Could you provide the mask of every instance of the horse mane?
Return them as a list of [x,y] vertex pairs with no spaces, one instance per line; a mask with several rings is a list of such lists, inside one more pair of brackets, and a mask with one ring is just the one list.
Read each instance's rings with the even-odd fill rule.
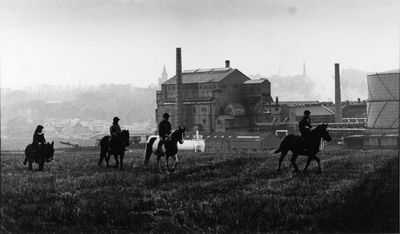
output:
[[313,133],[315,133],[321,129],[325,124],[319,124],[319,125],[310,131]]

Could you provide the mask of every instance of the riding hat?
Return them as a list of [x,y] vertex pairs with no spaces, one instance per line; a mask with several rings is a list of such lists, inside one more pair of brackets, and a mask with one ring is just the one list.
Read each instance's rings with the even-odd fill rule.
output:
[[312,113],[308,110],[305,110],[304,113],[304,115],[310,115]]
[[38,125],[36,129],[43,129],[44,127],[42,125]]
[[169,118],[171,116],[167,113],[164,113],[163,116],[163,118]]
[[120,119],[118,117],[114,117],[113,120],[115,122],[119,121]]

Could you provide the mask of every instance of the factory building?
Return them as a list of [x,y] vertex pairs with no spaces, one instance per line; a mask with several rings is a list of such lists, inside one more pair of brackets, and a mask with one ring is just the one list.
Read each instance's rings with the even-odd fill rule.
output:
[[[178,101],[177,75],[173,76],[161,85],[161,90],[157,91],[156,98],[157,103],[156,116],[157,122],[161,121],[163,113],[168,113],[171,115],[170,120],[174,128],[177,127],[179,121],[175,115],[177,112],[177,107],[181,106],[182,110],[180,124],[185,125],[188,130],[199,130],[205,132],[228,131],[231,129],[246,129],[257,119],[262,118],[262,113],[256,111],[258,106],[270,105],[272,100],[270,82],[266,79],[256,80],[252,80],[239,70],[230,67],[230,60],[225,60],[225,67],[220,68],[200,69],[184,70],[181,74],[181,94]],[[177,102],[183,103],[177,106]]]

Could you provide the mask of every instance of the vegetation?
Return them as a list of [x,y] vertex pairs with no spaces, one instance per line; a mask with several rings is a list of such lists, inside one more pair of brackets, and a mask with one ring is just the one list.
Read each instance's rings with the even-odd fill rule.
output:
[[[167,232],[304,232],[399,232],[399,210],[398,151],[390,150],[381,150],[362,151],[335,149],[328,149],[321,153],[322,174],[317,174],[315,162],[311,166],[311,171],[306,175],[293,173],[289,160],[285,161],[281,175],[275,173],[278,156],[269,155],[216,155],[181,152],[180,157],[181,162],[175,174],[163,175],[156,173],[156,161],[153,157],[151,162],[154,169],[146,171],[142,168],[143,158],[143,151],[127,153],[125,163],[125,171],[121,171],[113,168],[97,167],[98,152],[56,152],[55,161],[45,166],[45,172],[30,172],[22,164],[22,155],[2,155],[1,170],[2,199],[1,218],[1,228],[3,232],[70,232]],[[299,165],[304,166],[306,158],[298,158]]]

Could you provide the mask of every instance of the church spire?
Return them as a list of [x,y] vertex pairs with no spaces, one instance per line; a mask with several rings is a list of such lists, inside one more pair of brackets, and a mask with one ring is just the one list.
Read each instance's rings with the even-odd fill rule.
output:
[[162,77],[167,76],[167,74],[165,64],[164,64],[163,68]]
[[159,87],[161,87],[161,84],[165,82],[167,79],[168,81],[168,74],[167,74],[165,65],[164,64],[163,69],[160,79],[159,77]]

